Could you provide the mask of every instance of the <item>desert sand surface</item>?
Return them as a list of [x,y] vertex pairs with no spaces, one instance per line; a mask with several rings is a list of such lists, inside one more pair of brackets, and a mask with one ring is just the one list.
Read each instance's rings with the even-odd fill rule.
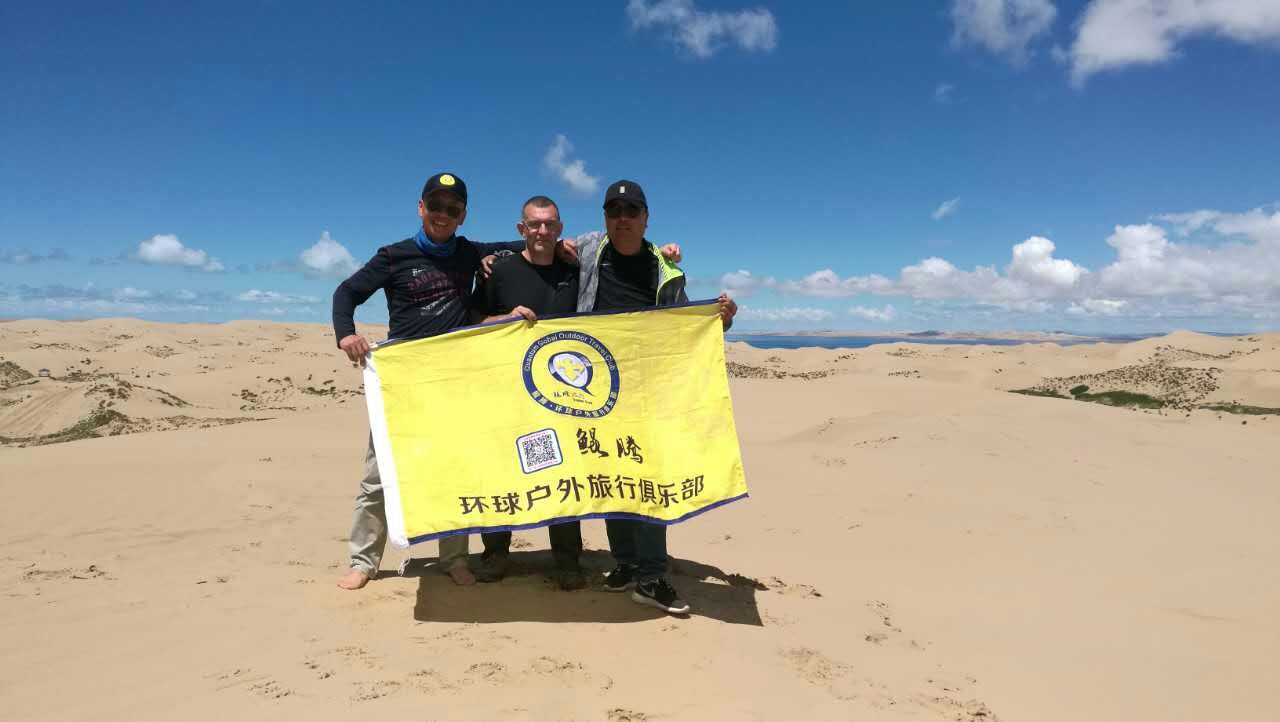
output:
[[[8,720],[660,720],[1269,721],[1280,715],[1280,463],[1280,333],[1221,339],[1184,332],[1128,344],[989,346],[886,345],[854,350],[765,350],[729,343],[731,386],[751,498],[670,529],[674,584],[694,607],[689,618],[670,617],[596,588],[567,594],[551,585],[544,530],[516,533],[515,572],[500,584],[457,588],[431,566],[435,544],[414,547],[405,576],[396,575],[406,552],[389,550],[382,577],[356,593],[336,588],[368,431],[359,374],[338,355],[327,327],[256,322],[182,326],[116,319],[78,322],[16,321],[0,324],[0,490],[10,502],[0,554],[0,718]],[[610,567],[602,522],[586,522],[587,563],[596,574]],[[1109,406],[1112,391],[1158,400],[1149,410]],[[1015,388],[1076,399],[1008,393]]]

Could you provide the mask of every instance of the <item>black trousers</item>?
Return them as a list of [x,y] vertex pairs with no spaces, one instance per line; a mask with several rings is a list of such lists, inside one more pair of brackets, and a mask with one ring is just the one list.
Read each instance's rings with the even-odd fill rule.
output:
[[[558,569],[577,569],[583,546],[580,522],[574,521],[547,526],[552,553]],[[484,550],[482,558],[486,559],[496,554],[505,555],[509,553],[512,535],[510,531],[481,533]]]
[[666,574],[668,565],[667,542],[667,526],[634,520],[622,519],[606,519],[606,528],[612,554],[616,562],[620,565],[634,568],[639,579],[646,582]]

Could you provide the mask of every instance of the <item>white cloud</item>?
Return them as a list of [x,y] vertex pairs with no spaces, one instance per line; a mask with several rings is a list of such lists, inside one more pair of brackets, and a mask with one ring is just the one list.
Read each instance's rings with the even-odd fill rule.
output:
[[1028,47],[1033,40],[1050,29],[1057,13],[1055,6],[1050,0],[953,0],[952,17],[954,23],[953,42],[960,45],[974,45],[982,47],[994,54],[1006,57],[1013,64],[1024,64],[1029,54]]
[[1088,271],[1070,260],[1053,258],[1054,244],[1043,237],[1032,237],[1012,247],[1010,260],[1003,275],[993,266],[979,266],[970,271],[962,270],[943,258],[931,257],[901,269],[897,281],[875,274],[865,276],[842,278],[831,269],[823,269],[797,280],[773,281],[770,286],[785,294],[832,298],[850,297],[864,294],[909,296],[916,299],[937,300],[962,299],[1016,310],[1041,310],[1048,307],[1045,300],[1070,296]]
[[1077,303],[1073,303],[1066,309],[1066,313],[1074,315],[1102,315],[1113,316],[1119,314],[1129,302],[1122,299],[1102,299],[1086,298]]
[[1072,81],[1078,85],[1095,73],[1133,65],[1164,63],[1176,57],[1180,42],[1196,36],[1219,36],[1244,44],[1274,43],[1280,39],[1280,0],[1092,0],[1079,23],[1079,30],[1070,51]]
[[720,288],[734,298],[746,298],[756,291],[762,288],[772,287],[776,283],[773,278],[754,276],[749,270],[740,270],[723,274],[720,279]]
[[829,311],[821,308],[805,307],[759,308],[742,306],[738,311],[737,318],[745,320],[776,321],[797,321],[818,322],[831,320],[835,316]]
[[255,303],[290,304],[302,304],[317,303],[320,299],[311,296],[288,294],[272,291],[264,291],[256,289],[251,289],[236,296],[236,300]]
[[651,3],[644,0],[629,0],[627,10],[633,28],[640,29],[663,26],[671,28],[673,39],[677,46],[698,58],[712,57],[727,41],[748,52],[769,52],[776,48],[778,31],[774,17],[770,11],[762,8],[753,8],[735,12],[703,11],[696,8],[692,0],[659,0]]
[[123,287],[125,288],[114,289],[111,293],[112,298],[118,301],[146,299],[153,296],[152,292],[145,290],[132,287]]
[[848,310],[851,315],[868,321],[881,322],[887,322],[893,320],[896,316],[896,312],[893,306],[887,304],[882,308],[878,309],[873,307],[856,306]]
[[1177,233],[1184,236],[1196,232],[1218,217],[1219,212],[1210,210],[1197,210],[1199,211],[1158,215],[1156,218],[1174,224]]
[[26,248],[14,250],[0,250],[0,263],[7,264],[23,265],[53,261],[68,261],[71,257],[65,250],[56,249],[46,254],[35,253]]
[[1047,238],[1033,236],[1012,248],[1012,259],[1007,269],[1007,274],[1010,279],[1023,282],[1033,288],[1056,292],[1052,295],[1061,295],[1070,292],[1080,281],[1088,271],[1070,260],[1053,258],[1055,244]]
[[1026,284],[1000,275],[994,267],[979,266],[970,271],[960,269],[944,259],[933,257],[902,269],[896,288],[898,292],[915,298],[936,300],[961,299],[1016,310],[1040,310],[1045,306],[1034,289]]
[[311,274],[328,277],[343,277],[349,275],[359,268],[351,253],[341,244],[331,238],[328,231],[324,231],[318,241],[310,247],[301,252],[299,258],[307,272]]
[[1099,271],[1098,291],[1109,298],[1181,298],[1207,302],[1221,302],[1232,306],[1257,308],[1280,301],[1280,236],[1274,235],[1270,222],[1280,222],[1275,215],[1266,223],[1241,222],[1265,216],[1259,211],[1245,214],[1219,214],[1224,220],[1215,222],[1219,228],[1250,231],[1246,233],[1223,233],[1226,237],[1244,235],[1245,241],[1229,239],[1213,246],[1170,241],[1164,228],[1151,224],[1117,226],[1106,242],[1116,249],[1117,259]]
[[127,286],[113,289],[100,289],[90,283],[78,288],[54,284],[43,286],[20,285],[13,291],[0,290],[0,306],[12,308],[23,314],[138,315],[207,312],[210,306],[203,304],[193,304],[177,298],[179,294],[159,293]]
[[779,291],[786,294],[831,298],[849,297],[869,293],[889,293],[894,287],[893,282],[886,278],[875,274],[861,277],[840,278],[832,269],[822,269],[798,280],[780,281],[775,284]]
[[955,197],[941,203],[931,214],[932,219],[936,221],[940,220],[954,213],[959,205],[960,197]]
[[1260,207],[1243,213],[1226,213],[1214,210],[1199,210],[1190,212],[1159,215],[1155,218],[1174,224],[1177,233],[1184,236],[1197,232],[1207,227],[1224,236],[1240,236],[1263,243],[1280,243],[1280,212],[1269,213]]
[[208,272],[216,272],[224,270],[223,264],[216,259],[210,257],[205,251],[185,247],[175,234],[158,234],[147,240],[140,242],[134,254],[135,260],[154,265],[176,265],[198,269]]
[[557,134],[551,146],[547,151],[544,157],[544,168],[559,180],[567,185],[574,191],[582,193],[593,193],[599,189],[599,178],[586,173],[585,162],[580,159],[569,161],[569,155],[572,150],[572,145],[564,134]]
[[1280,244],[1280,212],[1269,213],[1259,208],[1243,213],[1216,213],[1211,222],[1216,232],[1230,236],[1241,236],[1263,243]]
[[951,101],[954,90],[954,85],[949,83],[942,83],[935,88],[934,95],[935,102],[942,104],[946,104]]
[[1183,318],[1208,317],[1273,318],[1280,303],[1280,212],[1259,208],[1243,212],[1201,210],[1156,216],[1184,236],[1193,233],[1212,234],[1206,242],[1171,241],[1166,227],[1152,223],[1116,226],[1105,242],[1115,253],[1112,261],[1094,272],[1069,259],[1055,257],[1056,245],[1047,238],[1035,235],[1011,247],[1010,259],[1003,269],[981,265],[965,271],[944,258],[930,257],[901,269],[896,280],[878,275],[843,277],[827,268],[797,279],[762,279],[743,269],[721,279],[751,290],[765,288],[782,294],[824,298],[847,298],[861,295],[900,296],[927,303],[964,304],[1022,312],[1064,311],[1072,315]]

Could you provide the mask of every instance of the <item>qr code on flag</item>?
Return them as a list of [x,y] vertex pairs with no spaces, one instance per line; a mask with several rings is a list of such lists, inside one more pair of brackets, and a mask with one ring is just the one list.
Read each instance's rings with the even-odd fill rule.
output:
[[517,448],[521,466],[524,473],[529,474],[547,468],[559,465],[563,462],[563,457],[556,432],[549,428],[521,436],[517,440]]

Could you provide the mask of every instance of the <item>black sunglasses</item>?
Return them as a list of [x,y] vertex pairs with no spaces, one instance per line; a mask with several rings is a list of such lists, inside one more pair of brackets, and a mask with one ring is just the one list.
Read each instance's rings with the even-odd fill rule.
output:
[[443,212],[451,218],[456,219],[460,217],[465,208],[464,206],[453,204],[447,204],[443,201],[436,199],[429,199],[426,203],[427,210],[432,213],[438,213]]
[[619,202],[611,204],[605,208],[605,214],[608,219],[616,219],[623,217],[630,219],[638,218],[642,210],[641,206],[635,204]]

